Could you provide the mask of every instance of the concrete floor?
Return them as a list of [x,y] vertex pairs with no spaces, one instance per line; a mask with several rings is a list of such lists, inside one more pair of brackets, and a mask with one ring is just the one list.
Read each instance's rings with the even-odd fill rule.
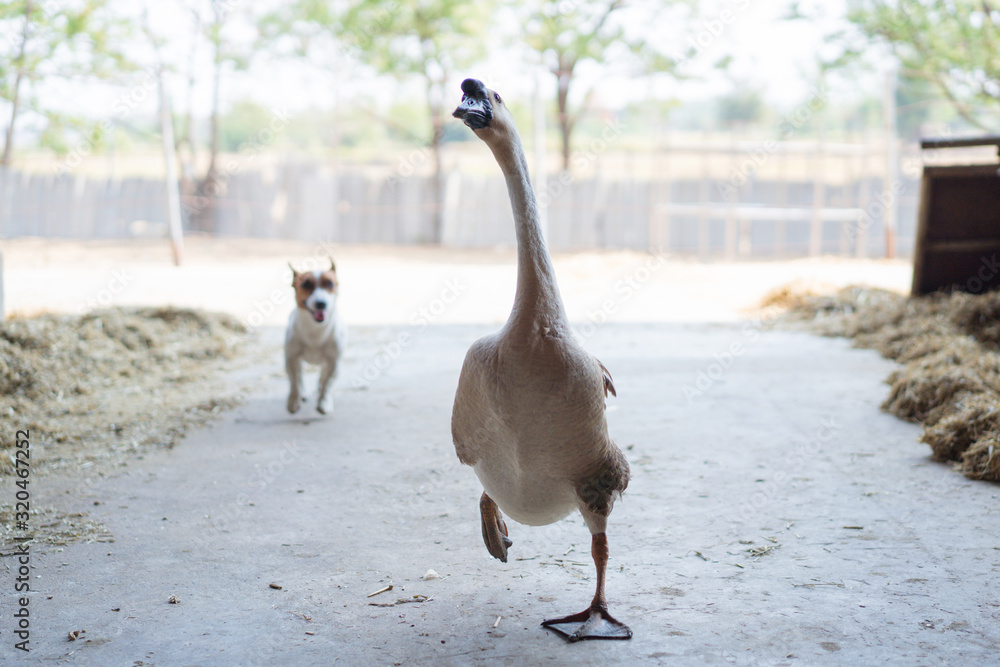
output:
[[[273,366],[257,368],[259,390],[215,426],[191,435],[171,451],[151,453],[108,476],[91,479],[37,478],[36,498],[100,520],[114,533],[115,543],[80,544],[33,554],[31,654],[13,651],[10,613],[0,619],[0,660],[29,664],[143,665],[648,664],[694,665],[995,664],[1000,646],[1000,487],[967,479],[929,460],[917,428],[878,411],[891,363],[842,341],[736,325],[612,325],[599,326],[585,343],[613,372],[619,396],[608,403],[611,431],[632,462],[633,481],[611,518],[608,592],[612,612],[634,629],[633,641],[568,643],[538,626],[542,619],[582,610],[594,592],[588,533],[578,515],[543,529],[508,523],[514,544],[507,565],[490,558],[480,538],[477,500],[481,489],[471,470],[457,464],[448,431],[452,398],[465,348],[493,326],[355,327],[350,352],[336,385],[334,415],[286,415],[277,329],[264,332],[274,349]],[[413,342],[369,383],[363,375],[400,331],[410,331]],[[0,563],[5,611],[13,597],[13,558]],[[83,629],[87,641],[68,642],[67,632]],[[393,591],[365,597],[392,583]],[[441,579],[421,579],[432,568]]]

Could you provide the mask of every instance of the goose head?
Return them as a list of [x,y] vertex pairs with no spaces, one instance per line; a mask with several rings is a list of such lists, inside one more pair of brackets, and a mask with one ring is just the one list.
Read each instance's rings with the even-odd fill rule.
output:
[[487,88],[480,80],[468,78],[460,85],[464,96],[452,115],[461,120],[486,142],[507,137],[515,126],[513,118],[499,94]]

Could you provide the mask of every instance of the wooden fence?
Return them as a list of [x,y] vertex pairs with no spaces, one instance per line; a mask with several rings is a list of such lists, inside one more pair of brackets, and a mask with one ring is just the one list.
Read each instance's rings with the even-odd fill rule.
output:
[[[611,178],[607,167],[577,178],[553,175],[540,193],[546,207],[548,237],[552,249],[616,248],[654,250],[712,258],[740,259],[781,258],[825,254],[878,257],[886,253],[884,224],[887,210],[896,211],[898,255],[912,253],[919,182],[908,177],[889,185],[876,169],[847,170],[831,162],[837,152],[822,147],[825,162],[815,169],[781,168],[776,175],[758,170],[735,179],[728,176],[753,153],[734,147],[722,155],[721,167],[680,173],[664,169],[660,176]],[[433,242],[437,205],[430,177],[371,176],[358,172],[331,173],[319,165],[278,168],[269,178],[255,171],[231,176],[225,192],[213,200],[208,233],[219,236],[324,240],[337,243],[413,244]],[[122,238],[166,235],[166,197],[162,181],[144,178],[96,179],[75,175],[38,175],[0,170],[0,237]],[[514,237],[505,183],[499,175],[479,176],[455,171],[447,175],[441,205],[443,245],[459,247],[514,245]],[[679,165],[687,152],[705,156],[705,147],[678,147],[664,152],[666,161]],[[186,224],[204,200],[184,198]],[[795,149],[775,149],[775,163],[794,158]],[[868,159],[877,150],[859,146],[849,159],[863,149]]]

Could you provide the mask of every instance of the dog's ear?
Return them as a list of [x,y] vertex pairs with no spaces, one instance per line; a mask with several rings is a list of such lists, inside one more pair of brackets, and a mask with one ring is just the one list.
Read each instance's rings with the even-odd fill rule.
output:
[[289,261],[288,265],[291,270],[293,275],[293,279],[292,286],[295,286],[295,282],[298,276],[298,274]]
[[330,257],[330,271],[336,271],[335,263],[332,257]]

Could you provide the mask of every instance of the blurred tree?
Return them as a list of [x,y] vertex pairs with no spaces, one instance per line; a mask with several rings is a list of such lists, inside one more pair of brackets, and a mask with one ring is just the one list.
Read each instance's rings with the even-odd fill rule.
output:
[[957,108],[946,99],[942,99],[936,84],[924,77],[911,75],[905,72],[899,75],[896,93],[897,125],[900,136],[917,139],[926,134],[941,134],[937,128],[951,125],[959,120]]
[[221,118],[219,133],[219,139],[222,150],[232,154],[239,151],[241,147],[255,141],[259,135],[262,128],[266,128],[273,112],[268,108],[250,100],[241,100],[234,103],[225,115]]
[[361,0],[348,9],[343,18],[345,31],[340,36],[344,44],[355,49],[358,56],[381,72],[399,77],[417,76],[422,80],[431,121],[430,146],[434,163],[434,187],[437,205],[435,213],[434,238],[439,243],[442,238],[444,188],[441,149],[445,122],[452,107],[445,102],[451,97],[445,92],[445,86],[457,68],[468,65],[485,54],[484,36],[493,16],[492,2],[473,3],[466,0]]
[[[212,99],[209,123],[209,162],[205,174],[195,185],[186,178],[182,180],[182,186],[189,195],[193,189],[200,205],[193,207],[191,225],[204,231],[211,231],[214,214],[212,203],[215,196],[225,191],[228,179],[219,175],[218,158],[220,147],[220,93],[225,70],[245,70],[248,66],[251,52],[248,46],[230,38],[229,32],[236,4],[231,0],[185,0],[193,23],[194,31],[208,47],[211,55]],[[192,162],[194,157],[194,143],[192,135],[192,104],[188,103],[187,119],[177,142],[178,147],[186,143],[189,147]],[[193,58],[189,63],[188,81],[189,91],[193,88],[196,78]],[[181,168],[184,174],[191,174],[194,170],[193,165],[187,165]]]
[[735,83],[733,91],[721,97],[718,102],[718,116],[720,121],[729,125],[738,124],[747,124],[759,121],[763,118],[765,109],[762,95],[760,90]]
[[898,59],[904,75],[923,77],[934,84],[966,121],[979,128],[995,131],[1000,130],[1000,113],[992,119],[979,110],[984,109],[1000,112],[1000,2],[996,0],[849,0],[847,18],[859,30],[861,39],[857,35],[845,33],[834,36],[846,47],[840,62],[863,58],[872,40],[886,44]]
[[[641,71],[677,75],[678,61],[659,52],[657,46],[662,40],[628,37],[621,21],[616,20],[631,6],[626,0],[537,0],[528,6],[525,24],[526,42],[557,79],[557,92],[556,99],[561,140],[563,169],[569,171],[573,130],[585,110],[592,91],[588,91],[581,107],[574,111],[570,109],[570,96],[580,64],[589,61],[599,64],[627,60]],[[692,6],[691,0],[655,3],[659,9],[672,5]],[[647,16],[642,17],[647,24],[655,18],[652,8],[646,7]]]
[[128,23],[115,17],[107,0],[68,0],[64,2],[42,2],[38,0],[5,0],[0,6],[0,49],[0,98],[10,105],[0,167],[9,167],[12,158],[16,124],[20,115],[26,110],[45,115],[47,111],[33,94],[33,85],[46,81],[86,76],[109,78],[130,67],[116,49],[130,30]]
[[354,2],[331,3],[320,0],[296,0],[261,22],[262,32],[266,38],[288,41],[289,34],[298,38],[291,52],[305,56],[324,33],[335,40],[343,52],[371,66],[379,73],[401,78],[416,77],[422,80],[431,123],[429,145],[433,160],[435,197],[438,204],[435,214],[435,240],[440,241],[442,226],[443,178],[441,149],[445,123],[452,106],[445,103],[449,96],[443,88],[458,68],[472,63],[485,53],[485,33],[493,18],[494,2],[471,3],[465,0],[358,0]]

